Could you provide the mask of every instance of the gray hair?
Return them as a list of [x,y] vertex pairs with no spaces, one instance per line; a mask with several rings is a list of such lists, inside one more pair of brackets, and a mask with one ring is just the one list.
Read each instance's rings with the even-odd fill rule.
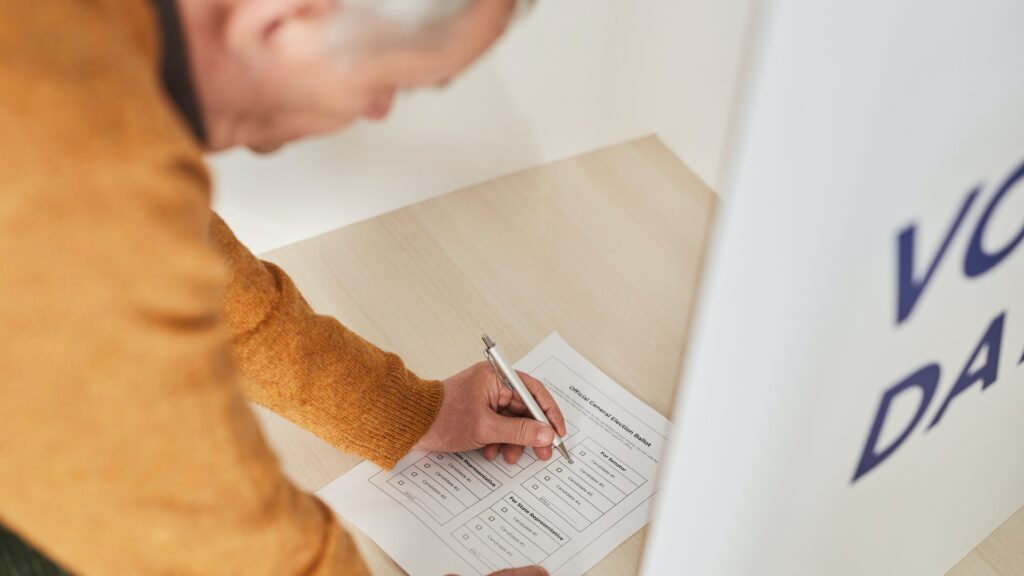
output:
[[[330,42],[337,51],[351,54],[397,43],[428,43],[434,40],[441,29],[477,2],[491,0],[340,0],[344,12],[348,11],[349,15],[335,21],[330,34]],[[513,20],[527,12],[535,0],[516,0],[516,8],[513,15]]]

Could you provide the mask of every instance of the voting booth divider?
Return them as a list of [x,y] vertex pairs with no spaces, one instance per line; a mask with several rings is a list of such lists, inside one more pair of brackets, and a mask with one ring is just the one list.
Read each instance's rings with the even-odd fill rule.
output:
[[809,0],[780,0],[768,3],[756,16],[725,192],[692,333],[644,566],[645,574],[739,575],[943,574],[1024,503],[1024,159],[1023,3],[1013,1],[820,3]]

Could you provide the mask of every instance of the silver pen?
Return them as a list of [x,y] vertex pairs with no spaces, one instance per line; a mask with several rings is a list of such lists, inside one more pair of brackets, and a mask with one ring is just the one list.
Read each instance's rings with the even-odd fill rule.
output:
[[[482,338],[485,345],[485,355],[492,365],[500,379],[506,386],[520,397],[530,414],[534,419],[550,426],[550,422],[515,370],[504,359],[493,340],[485,334]],[[564,445],[563,441],[556,431],[552,445],[571,465],[573,461]]]

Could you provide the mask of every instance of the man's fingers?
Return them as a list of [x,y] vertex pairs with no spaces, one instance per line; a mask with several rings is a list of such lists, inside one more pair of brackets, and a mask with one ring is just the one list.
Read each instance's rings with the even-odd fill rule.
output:
[[502,416],[494,413],[487,421],[485,441],[534,447],[551,445],[554,439],[554,431],[552,427],[532,419],[528,418]]
[[487,445],[483,447],[481,451],[484,457],[488,460],[493,460],[497,455],[501,447],[501,445],[497,443],[493,443]]
[[517,394],[512,393],[509,401],[505,406],[504,410],[514,415],[525,415],[529,413],[526,406]]
[[510,464],[516,464],[522,454],[524,449],[522,446],[511,444],[505,444],[502,449],[505,461]]
[[564,436],[566,433],[564,418],[557,404],[543,383],[522,371],[516,371],[522,380],[560,436]]
[[[517,462],[526,448],[521,446],[510,444],[504,444],[501,450],[507,463],[513,464]],[[537,446],[533,448],[534,452],[539,459],[545,461],[551,459],[553,452],[552,446]]]
[[524,567],[504,569],[490,574],[490,576],[549,576],[548,571],[539,566],[526,566]]
[[547,446],[543,447],[534,447],[534,451],[537,457],[541,460],[545,461],[550,459],[552,455],[553,451],[551,446]]

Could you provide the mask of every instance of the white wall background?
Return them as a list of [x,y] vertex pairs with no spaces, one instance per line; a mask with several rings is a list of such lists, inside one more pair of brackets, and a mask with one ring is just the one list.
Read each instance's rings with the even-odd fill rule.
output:
[[296,144],[267,157],[239,150],[211,158],[216,185],[215,207],[251,250],[258,253],[494,177],[655,132],[712,187],[716,186],[724,136],[729,121],[750,0],[648,0],[640,3],[617,0],[545,0],[518,22],[492,52],[444,91],[421,91],[400,97],[390,118],[381,125],[358,123],[341,134]]

